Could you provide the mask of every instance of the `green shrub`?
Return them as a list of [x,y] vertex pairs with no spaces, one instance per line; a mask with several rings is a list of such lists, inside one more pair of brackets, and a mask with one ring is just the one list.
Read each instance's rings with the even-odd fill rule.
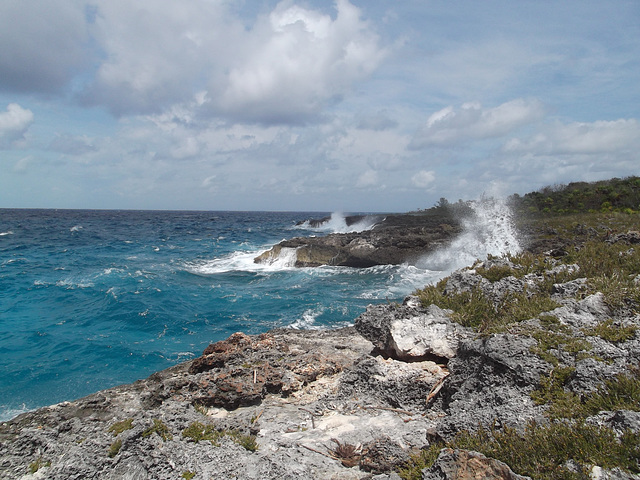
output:
[[496,333],[504,330],[509,325],[533,318],[542,313],[556,308],[561,305],[551,299],[549,294],[542,293],[530,296],[525,292],[508,294],[495,306],[491,300],[487,298],[479,287],[475,287],[471,291],[445,294],[446,280],[434,285],[430,285],[414,293],[421,301],[424,306],[435,304],[441,308],[453,310],[452,320],[465,326],[474,328],[480,333]]
[[[502,431],[481,429],[475,433],[461,432],[453,443],[452,448],[460,448],[478,451],[489,457],[495,458],[506,463],[517,473],[530,476],[534,479],[587,479],[592,464],[607,468],[619,467],[628,472],[636,473],[640,472],[637,461],[640,450],[640,435],[626,432],[619,441],[613,430],[580,422],[557,421],[546,425],[529,424],[522,435],[514,429],[506,428]],[[570,460],[578,466],[578,472],[573,471],[566,465]]]
[[612,319],[608,319],[591,328],[586,328],[582,331],[587,335],[592,336],[596,336],[613,343],[619,343],[627,341],[631,339],[635,336],[637,329],[636,325],[624,326],[626,327],[614,325],[614,321]]
[[426,468],[430,468],[435,462],[440,453],[441,449],[445,447],[445,443],[434,443],[428,447],[410,455],[410,459],[398,472],[400,477],[405,480],[422,480],[422,470]]
[[111,445],[108,452],[108,456],[113,459],[119,452],[122,446],[122,440],[118,439],[111,444]]
[[142,436],[146,438],[150,436],[154,433],[158,434],[164,441],[171,440],[172,436],[167,425],[162,422],[162,421],[158,419],[154,419],[152,426],[143,431]]
[[187,480],[191,480],[195,477],[196,473],[190,471],[186,471],[182,473],[181,477]]
[[108,428],[108,432],[113,433],[114,436],[116,436],[124,431],[128,430],[133,428],[132,424],[133,420],[132,418],[128,418],[128,419],[118,422],[112,425]]

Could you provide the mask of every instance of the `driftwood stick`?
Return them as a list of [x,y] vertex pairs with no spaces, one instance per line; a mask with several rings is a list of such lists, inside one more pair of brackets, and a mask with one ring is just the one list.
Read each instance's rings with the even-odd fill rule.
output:
[[306,445],[302,444],[299,444],[300,446],[305,448],[311,451],[322,455],[332,459],[335,460],[339,460],[338,458],[331,455],[315,449]]
[[301,408],[298,409],[306,412],[310,414],[311,418],[312,425],[312,429],[315,429],[315,414],[311,411],[307,409],[299,407]]
[[432,388],[426,399],[426,404],[428,405],[439,392],[442,388],[444,384],[444,381],[448,378],[448,374],[444,376],[443,376]]

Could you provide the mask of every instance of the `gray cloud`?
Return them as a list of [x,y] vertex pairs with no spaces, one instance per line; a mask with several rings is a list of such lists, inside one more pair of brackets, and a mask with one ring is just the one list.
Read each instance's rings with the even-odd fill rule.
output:
[[0,79],[0,89],[9,92],[26,92],[47,93],[58,92],[64,89],[87,60],[86,51],[87,34],[84,12],[77,2],[70,0],[31,0],[27,2],[20,0],[3,0],[0,4]]

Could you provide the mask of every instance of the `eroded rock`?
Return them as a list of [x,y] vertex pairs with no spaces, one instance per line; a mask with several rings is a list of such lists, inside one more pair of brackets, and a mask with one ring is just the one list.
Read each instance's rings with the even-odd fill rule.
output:
[[372,342],[380,352],[393,358],[408,361],[419,361],[429,359],[445,362],[455,356],[460,342],[470,335],[468,330],[450,320],[450,311],[444,310],[433,304],[423,309],[418,298],[408,296],[403,305],[386,306],[386,305],[369,306],[366,312],[356,319],[355,326],[359,333]]
[[422,480],[475,480],[479,479],[494,480],[526,480],[531,478],[515,474],[505,463],[485,456],[480,453],[472,451],[455,449],[443,449],[432,467],[423,471]]

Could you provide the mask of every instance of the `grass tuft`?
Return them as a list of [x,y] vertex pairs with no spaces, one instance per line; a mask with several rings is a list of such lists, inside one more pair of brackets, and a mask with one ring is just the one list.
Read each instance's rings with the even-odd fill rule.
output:
[[108,432],[113,433],[114,436],[116,436],[124,431],[128,430],[133,428],[132,424],[133,420],[132,418],[128,418],[128,419],[118,422],[112,425],[108,428]]
[[38,459],[33,462],[29,464],[28,470],[30,474],[35,474],[40,468],[52,466],[50,461],[44,461],[42,457],[39,457]]
[[150,436],[154,433],[158,434],[162,438],[164,442],[170,440],[173,438],[170,432],[168,427],[165,423],[158,419],[154,419],[152,426],[143,431],[142,436],[145,438]]
[[184,438],[188,438],[197,443],[201,441],[210,441],[213,446],[220,446],[220,441],[223,437],[227,437],[237,444],[249,451],[254,452],[258,450],[258,444],[254,435],[245,435],[237,430],[218,430],[211,424],[204,424],[200,422],[192,422],[188,427],[183,430],[182,435]]
[[108,455],[110,458],[114,458],[119,452],[122,446],[122,440],[120,439],[116,439],[111,445],[108,451]]

